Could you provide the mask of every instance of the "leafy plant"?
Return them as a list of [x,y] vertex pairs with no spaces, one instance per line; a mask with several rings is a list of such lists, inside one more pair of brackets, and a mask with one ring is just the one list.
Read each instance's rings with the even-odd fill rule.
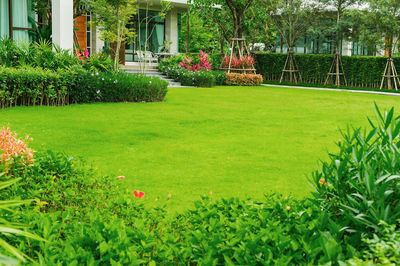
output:
[[[20,261],[26,262],[28,260],[26,259],[33,260],[30,258],[16,247],[9,243],[8,239],[10,235],[20,236],[40,241],[45,241],[42,238],[34,234],[25,231],[23,225],[9,220],[14,212],[13,208],[30,203],[32,200],[2,200],[0,203],[0,247],[3,249],[0,252],[0,262],[3,264],[18,264],[18,261],[6,255],[2,254],[4,251],[11,255],[15,257]],[[13,185],[22,179],[19,178],[9,180],[0,182],[0,191],[4,190]],[[0,175],[0,178],[4,178],[5,174],[3,171]]]
[[394,224],[400,217],[399,205],[400,201],[400,149],[400,117],[394,117],[394,109],[382,113],[375,104],[376,124],[369,120],[371,127],[368,131],[364,131],[359,128],[342,132],[343,141],[338,142],[339,153],[330,155],[330,161],[322,163],[320,170],[313,173],[312,182],[315,188],[315,202],[335,220],[342,225],[344,230],[362,237],[368,237],[375,233],[381,233],[384,228],[379,224],[383,221],[388,224]]

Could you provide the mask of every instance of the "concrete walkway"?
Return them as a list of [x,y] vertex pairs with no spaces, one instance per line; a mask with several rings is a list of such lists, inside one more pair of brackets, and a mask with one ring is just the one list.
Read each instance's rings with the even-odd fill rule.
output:
[[350,92],[355,93],[373,94],[380,95],[393,96],[400,97],[400,93],[383,92],[379,91],[374,91],[356,90],[344,89],[326,88],[312,87],[292,86],[284,85],[266,84],[262,84],[262,86],[271,87],[293,88],[299,89],[312,90],[332,91]]

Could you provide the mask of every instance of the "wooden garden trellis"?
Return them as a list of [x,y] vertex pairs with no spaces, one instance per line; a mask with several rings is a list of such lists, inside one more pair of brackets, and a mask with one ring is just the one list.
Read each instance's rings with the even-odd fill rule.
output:
[[222,61],[220,68],[220,69],[225,71],[228,73],[245,73],[243,74],[249,73],[256,74],[256,70],[252,64],[249,68],[245,68],[247,67],[243,65],[238,68],[232,66],[232,61],[234,57],[235,57],[240,60],[245,56],[250,56],[250,53],[246,44],[246,42],[245,38],[232,38],[231,45],[231,51],[226,53],[225,54],[225,58],[229,56],[229,62],[228,66],[224,66],[224,61]]
[[340,80],[342,76],[343,77],[344,85],[346,86],[348,85],[347,80],[345,75],[343,66],[340,54],[337,47],[336,49],[335,47],[335,53],[333,61],[326,79],[324,84],[326,85],[328,84],[330,79],[333,81],[334,77],[335,79],[335,84],[336,86],[340,86],[341,84]]
[[383,89],[385,78],[387,81],[388,89],[392,89],[392,80],[393,78],[394,87],[397,91],[400,85],[400,82],[394,62],[392,58],[393,57],[389,57],[383,74],[381,82],[380,89]]
[[302,82],[302,78],[296,61],[294,57],[294,51],[292,46],[290,49],[289,47],[288,55],[286,59],[285,63],[280,79],[280,84],[284,80],[285,74],[288,74],[289,78],[289,82],[293,83],[292,82],[294,81],[295,83]]

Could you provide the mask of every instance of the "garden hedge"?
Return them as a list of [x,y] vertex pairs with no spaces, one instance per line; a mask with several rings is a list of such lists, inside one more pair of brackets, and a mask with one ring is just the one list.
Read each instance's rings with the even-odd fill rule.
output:
[[[387,57],[365,56],[342,56],[343,65],[345,73],[349,86],[358,87],[379,88],[383,72],[387,61]],[[297,61],[304,83],[323,84],[326,78],[333,60],[333,55],[298,54],[295,54],[295,60]],[[266,53],[255,53],[256,65],[257,73],[262,74],[265,81],[279,81],[286,58],[288,54]],[[400,67],[400,57],[394,57],[394,61],[395,65]]]
[[124,101],[131,102],[146,102],[163,101],[166,95],[168,83],[158,78],[152,78],[139,75],[133,75],[122,72],[91,72],[84,69],[80,66],[74,66],[69,70],[61,69],[54,71],[31,67],[11,68],[0,66],[0,108],[24,105],[23,106],[43,105],[60,106],[75,103],[106,102],[120,102]]

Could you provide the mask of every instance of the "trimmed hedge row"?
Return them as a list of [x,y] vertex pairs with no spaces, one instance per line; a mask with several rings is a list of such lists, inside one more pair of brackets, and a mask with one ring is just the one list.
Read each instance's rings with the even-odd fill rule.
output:
[[144,102],[163,101],[166,95],[168,83],[160,79],[128,74],[123,72],[111,73],[113,72],[92,72],[85,70],[81,67],[73,67],[69,70],[60,69],[56,71],[45,70],[31,67],[15,68],[0,67],[0,108],[3,108],[22,105],[26,106],[43,105],[61,106],[73,103],[108,102],[119,102],[123,101],[134,102],[146,101]]
[[[357,56],[342,56],[343,65],[345,73],[349,86],[356,87],[360,87],[379,88],[383,72],[387,61],[387,57]],[[324,83],[331,66],[333,59],[333,55],[295,54],[295,60],[297,61],[304,83],[322,84]],[[254,56],[256,60],[256,65],[257,73],[261,73],[266,81],[279,81],[286,58],[288,54],[262,53],[256,53]],[[400,66],[400,57],[394,57],[394,61],[396,65]]]

